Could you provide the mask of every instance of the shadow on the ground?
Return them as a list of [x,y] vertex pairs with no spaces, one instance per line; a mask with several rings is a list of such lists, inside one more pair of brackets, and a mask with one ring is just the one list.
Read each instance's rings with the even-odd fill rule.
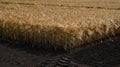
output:
[[[1,39],[0,42],[1,44],[0,45],[2,45],[9,48],[13,49],[17,49],[21,51],[25,51],[25,52],[39,56],[40,55],[49,55],[54,57],[58,56],[62,56],[67,55],[65,56],[71,60],[71,61],[76,63],[79,64],[84,64],[97,67],[112,67],[117,65],[120,64],[120,35],[115,35],[117,36],[107,38],[99,41],[96,41],[90,44],[86,44],[89,45],[94,45],[96,46],[92,46],[88,48],[83,49],[84,47],[83,48],[81,47],[68,51],[70,52],[59,51],[61,50],[57,51],[50,49],[39,48],[33,47],[30,45],[22,44],[14,43],[7,41]],[[58,62],[57,60],[55,63]],[[53,65],[55,64],[53,63],[52,63]],[[53,58],[56,59],[58,58]],[[51,60],[50,62],[52,62]],[[79,67],[79,65],[77,66]]]
[[47,54],[56,55],[54,56],[59,55],[66,53],[64,50],[59,50],[61,49],[57,50],[57,51],[51,48],[45,48],[41,47],[33,46],[30,44],[25,44],[17,42],[14,42],[7,40],[0,39],[0,45],[3,45],[9,48],[13,48],[14,50],[14,48],[22,51],[26,51],[28,53],[34,54],[39,56],[39,55],[43,54]]
[[93,46],[93,47],[82,50],[79,49],[79,48],[73,51],[73,53],[72,51],[70,55],[73,60],[78,63],[88,64],[96,67],[112,67],[117,65],[120,64],[120,35],[117,35],[117,36],[101,40],[102,41],[97,41],[93,43],[90,44],[90,45],[94,44],[93,45],[95,44],[96,46]]

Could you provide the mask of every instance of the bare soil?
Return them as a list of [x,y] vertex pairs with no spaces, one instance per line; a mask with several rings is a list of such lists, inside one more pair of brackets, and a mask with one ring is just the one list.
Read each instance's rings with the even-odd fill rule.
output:
[[49,49],[38,48],[34,47],[34,49],[32,46],[14,43],[8,41],[2,40],[0,40],[0,67],[120,67],[118,66],[120,63],[120,40],[120,35],[115,35],[117,36],[114,36],[104,39],[100,41],[96,41],[92,43],[86,45],[91,45],[89,46],[82,46],[80,47],[66,52],[62,51],[56,51]]

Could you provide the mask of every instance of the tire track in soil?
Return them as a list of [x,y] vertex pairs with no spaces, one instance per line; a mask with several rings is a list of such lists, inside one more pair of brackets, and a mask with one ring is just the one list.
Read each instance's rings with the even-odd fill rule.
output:
[[[28,45],[16,44],[18,43],[14,44],[12,42],[8,42],[3,40],[0,41],[0,67],[8,67],[4,65],[9,65],[9,67],[41,67],[112,67],[116,66],[120,64],[120,53],[119,55],[120,49],[120,35],[115,36],[111,37],[104,39],[103,39],[100,41],[96,41],[90,44],[86,44],[88,45],[92,45],[87,47],[89,48],[84,48],[88,46],[84,46],[68,51],[70,52],[63,52],[63,53],[56,51],[36,48],[33,48]],[[3,65],[5,66],[2,66]]]
[[33,3],[22,3],[24,2],[20,3],[10,2],[0,2],[2,4],[14,4],[25,5],[36,5]]
[[48,60],[47,60],[43,62],[39,65],[36,67],[39,67],[41,64],[41,67],[58,67],[56,66],[63,67],[118,67],[116,66],[120,64],[120,53],[119,55],[120,49],[120,35],[118,35],[116,36],[107,38],[100,41],[93,42],[92,44],[87,44],[90,45],[95,45],[97,46],[92,46],[88,48],[82,49],[85,47],[81,48],[81,47],[74,50],[72,50],[68,53],[57,58],[55,58],[51,60],[52,59]]
[[88,45],[96,44],[94,45],[97,45],[90,48],[83,50],[79,50],[79,49],[74,52],[73,52],[70,54],[73,59],[74,60],[79,61],[77,62],[91,65],[98,67],[112,67],[118,64],[120,64],[120,53],[119,55],[120,49],[120,40],[119,42],[120,38],[120,35],[116,35],[118,36],[108,38],[106,39],[100,40],[102,41],[97,41],[91,44]]
[[40,63],[45,60],[49,58],[49,59],[53,57],[55,57],[58,55],[56,54],[58,53],[52,52],[52,50],[45,50],[41,48],[41,49],[31,47],[31,46],[23,44],[19,44],[16,42],[17,43],[13,43],[9,41],[4,40],[0,40],[0,67],[35,67],[35,64],[36,66],[39,62]]
[[114,8],[110,8],[102,7],[98,7],[90,6],[92,7],[88,6],[83,6],[75,5],[77,6],[73,5],[72,6],[68,5],[58,4],[42,4],[44,3],[39,4],[29,3],[22,3],[24,2],[20,3],[8,2],[0,2],[2,4],[13,4],[26,5],[37,5],[50,6],[57,7],[61,7],[74,8],[80,8],[93,9],[99,9],[112,10],[120,10],[120,7]]
[[37,67],[93,67],[85,64],[79,64],[73,61],[67,56],[62,56],[52,59],[47,60],[36,66]]
[[79,6],[75,5],[77,6],[73,5],[75,6],[71,5],[73,6],[68,5],[64,5],[60,4],[61,5],[55,4],[43,4],[41,5],[48,6],[55,6],[56,8],[56,6],[60,7],[64,7],[75,8],[80,8],[93,9],[99,9],[112,10],[120,10],[120,7],[116,8],[110,8],[100,7],[88,6]]

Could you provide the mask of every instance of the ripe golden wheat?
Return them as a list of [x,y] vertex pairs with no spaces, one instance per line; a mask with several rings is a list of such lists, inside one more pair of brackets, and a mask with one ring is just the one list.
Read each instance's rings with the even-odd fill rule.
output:
[[[0,37],[3,39],[7,39],[12,41],[16,41],[22,43],[28,44],[32,44],[34,46],[49,48],[53,47],[55,49],[64,49],[66,50],[74,48],[82,45],[86,43],[89,43],[95,40],[98,40],[104,38],[108,36],[114,35],[118,33],[120,33],[120,21],[113,18],[108,17],[101,13],[101,12],[105,12],[101,10],[101,11],[98,12],[97,10],[92,11],[83,9],[66,8],[63,8],[58,6],[54,7],[50,6],[37,6],[39,5],[31,6],[12,5],[0,5]],[[112,14],[109,16],[113,16],[111,15],[113,14],[109,12],[107,13]],[[95,11],[99,13],[97,13],[93,12]],[[81,16],[79,15],[83,15],[83,18]],[[102,16],[102,17],[99,16],[103,15]],[[116,12],[112,12],[114,13]],[[82,13],[83,11],[83,14]],[[84,13],[85,12],[87,13]],[[116,13],[117,15],[117,12]],[[118,13],[119,15],[119,12]]]
[[0,19],[0,37],[2,37],[4,39],[8,39],[14,41],[16,41],[29,44],[36,45],[48,48],[53,47],[56,49],[59,48],[61,49],[62,48],[66,50],[69,49],[74,48],[83,44],[96,40],[100,39],[106,36],[113,35],[117,34],[115,33],[120,33],[120,22],[116,22],[114,20],[114,22],[112,21],[104,23],[100,22],[102,23],[90,23],[88,24],[84,23],[84,25],[82,24],[79,26],[73,26],[67,27],[56,25],[43,25],[37,24],[35,25],[27,23],[19,23],[12,21],[7,21]]

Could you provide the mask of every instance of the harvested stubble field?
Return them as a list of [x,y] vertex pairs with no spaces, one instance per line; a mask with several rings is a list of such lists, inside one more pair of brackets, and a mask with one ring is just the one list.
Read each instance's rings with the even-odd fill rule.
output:
[[[44,66],[45,67],[57,67],[57,65],[61,67],[65,67],[63,66],[70,67],[113,67],[118,65],[118,67],[119,67],[120,57],[119,51],[120,53],[120,34],[120,1],[118,0],[65,0],[0,0],[0,67],[40,67]],[[69,50],[69,52],[65,53],[64,52],[60,53],[57,51],[51,50],[46,48],[60,49]],[[37,47],[44,47],[42,48],[35,48]]]
[[[112,5],[112,6],[108,5],[108,7],[103,6],[97,6],[96,8],[95,4],[90,6],[86,4],[90,3],[85,1],[76,3],[78,1],[77,0],[73,3],[69,3],[69,2],[73,2],[72,0],[70,1],[54,1],[54,0],[49,3],[49,1],[36,1],[38,0],[32,1],[26,0],[25,2],[23,1],[17,1],[13,0],[9,1],[7,0],[5,1],[0,1],[0,37],[4,39],[7,39],[13,41],[17,41],[26,44],[30,44],[34,46],[44,47],[46,48],[63,49],[67,50],[70,49],[77,47],[86,43],[92,42],[92,41],[101,39],[115,34],[120,33],[120,11],[115,9],[117,9],[120,8],[116,6],[116,4],[120,2],[118,1],[119,2],[114,1],[115,4]],[[83,3],[85,5],[80,6],[80,4],[78,3]],[[99,3],[103,3],[105,6],[104,1],[104,0]],[[100,1],[95,1],[95,3],[99,2]],[[111,0],[110,3],[112,3]],[[110,9],[109,6],[111,7]]]

